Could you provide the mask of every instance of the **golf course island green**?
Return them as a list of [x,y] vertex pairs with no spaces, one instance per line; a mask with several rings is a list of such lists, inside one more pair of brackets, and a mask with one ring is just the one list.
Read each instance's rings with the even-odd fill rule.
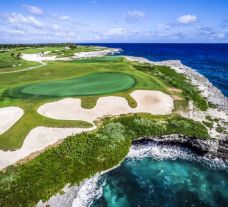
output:
[[21,89],[20,93],[26,94],[42,96],[58,97],[75,96],[85,96],[107,94],[127,90],[135,84],[135,79],[128,75],[122,73],[112,72],[105,72],[103,73],[94,73],[72,79],[59,80],[55,81],[51,81],[28,85]]
[[[120,164],[128,153],[132,143],[143,137],[159,137],[162,142],[167,135],[181,135],[181,141],[188,144],[193,140],[194,146],[198,140],[200,144],[211,142],[227,132],[224,126],[225,122],[219,116],[223,111],[218,112],[216,106],[203,96],[199,90],[184,73],[179,73],[174,67],[131,60],[125,56],[109,56],[114,53],[112,48],[66,44],[43,44],[38,45],[3,45],[0,54],[0,106],[2,113],[0,119],[4,133],[0,134],[0,206],[8,207],[17,206],[29,207],[36,206],[38,202],[47,200],[52,196],[62,191],[66,185],[77,185],[86,179]],[[92,109],[98,120],[89,122],[85,119],[69,118],[64,118],[65,113],[74,115],[83,114],[83,118],[91,116]],[[6,125],[12,108],[23,113],[18,120],[12,112],[12,126],[6,129]],[[159,103],[159,107],[154,107],[156,113],[146,112],[140,108],[141,102],[150,107]],[[39,109],[46,105],[50,106],[43,114],[39,113]],[[126,108],[134,109],[138,112],[126,113]],[[50,109],[53,114],[61,118],[54,118],[48,115]],[[136,91],[141,91],[140,96],[132,96]],[[109,50],[112,52],[101,54],[102,50]],[[171,105],[162,97],[169,97]],[[168,108],[170,112],[163,114],[164,108]],[[73,59],[75,54],[84,58]],[[107,102],[99,107],[102,99]],[[196,118],[192,116],[199,113],[200,119]],[[103,116],[99,117],[100,112],[105,112]],[[52,103],[57,104],[54,109]],[[153,90],[153,95],[148,94]],[[111,116],[110,111],[115,115]]]

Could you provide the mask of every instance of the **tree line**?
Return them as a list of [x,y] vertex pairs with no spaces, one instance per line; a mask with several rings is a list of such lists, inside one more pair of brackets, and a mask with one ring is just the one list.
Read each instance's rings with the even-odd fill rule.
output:
[[66,46],[70,48],[75,48],[77,47],[75,43],[37,43],[39,44],[35,43],[37,44],[0,44],[0,49],[7,49],[22,48],[35,47],[33,48],[45,47],[49,47],[64,46],[62,47]]

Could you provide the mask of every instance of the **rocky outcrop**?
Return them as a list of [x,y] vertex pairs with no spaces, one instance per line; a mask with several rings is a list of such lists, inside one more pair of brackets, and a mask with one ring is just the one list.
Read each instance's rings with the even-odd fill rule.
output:
[[159,145],[177,146],[186,147],[188,148],[199,155],[208,157],[209,158],[218,158],[228,163],[228,139],[220,140],[211,140],[213,139],[207,140],[200,139],[193,137],[189,137],[181,135],[175,134],[174,135],[170,135],[158,137],[143,137],[133,141],[133,144],[147,144],[148,142],[152,142]]
[[185,74],[185,75],[190,81],[193,85],[197,86],[197,87],[200,91],[203,97],[204,97],[210,102],[217,106],[218,109],[220,110],[227,111],[228,109],[228,98],[224,96],[220,90],[214,86],[213,85],[208,79],[196,71],[191,68],[187,66],[182,64],[180,60],[170,60],[166,61],[162,61],[154,64],[164,65],[169,66],[177,72],[180,73]]

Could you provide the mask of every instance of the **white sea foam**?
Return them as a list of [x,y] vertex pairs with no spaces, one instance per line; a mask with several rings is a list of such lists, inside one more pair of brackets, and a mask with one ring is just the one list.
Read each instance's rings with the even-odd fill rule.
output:
[[174,160],[178,158],[179,158],[190,161],[202,163],[205,166],[215,169],[222,170],[228,170],[228,166],[227,165],[224,161],[217,158],[214,159],[203,156],[198,156],[190,150],[186,148],[180,147],[171,146],[163,145],[159,145],[155,143],[148,143],[145,145],[146,144],[141,144],[133,145],[130,149],[129,154],[128,152],[127,158],[134,159],[141,159],[146,157],[150,157],[157,160],[167,159],[171,159]]
[[97,175],[87,180],[80,189],[78,193],[77,194],[76,198],[73,200],[72,207],[87,207],[91,205],[93,201],[94,198],[99,198],[103,193],[103,188],[102,188],[105,183],[104,181],[102,185],[98,185],[98,184],[100,180],[100,175]]

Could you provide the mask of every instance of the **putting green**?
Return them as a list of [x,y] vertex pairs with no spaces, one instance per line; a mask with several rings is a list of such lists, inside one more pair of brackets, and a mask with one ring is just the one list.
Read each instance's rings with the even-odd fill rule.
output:
[[60,97],[71,96],[78,96],[95,95],[106,94],[125,90],[129,88],[134,85],[135,79],[128,75],[121,73],[106,72],[102,73],[95,73],[88,75],[72,79],[56,81],[52,81],[34,84],[28,85],[21,89],[21,94],[44,96]]

